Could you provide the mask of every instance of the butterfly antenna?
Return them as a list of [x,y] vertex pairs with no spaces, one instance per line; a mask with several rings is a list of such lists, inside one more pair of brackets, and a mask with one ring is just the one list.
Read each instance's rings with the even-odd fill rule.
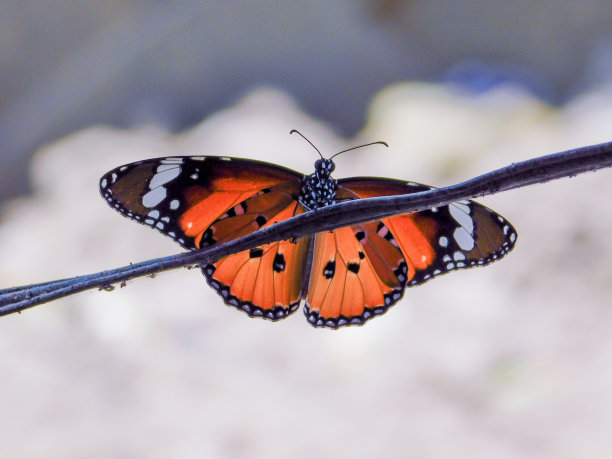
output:
[[378,142],[374,142],[361,145],[350,148],[339,152],[335,154],[328,159],[332,159],[337,156],[343,153],[353,150],[373,145],[377,145],[378,144],[386,146],[384,147],[388,147],[387,143],[383,141],[376,141]]
[[321,159],[324,159],[323,155],[321,153],[317,147],[307,138],[300,132],[298,130],[294,129],[293,128],[290,132],[290,134],[296,133],[298,134],[310,144],[317,152],[321,157]]

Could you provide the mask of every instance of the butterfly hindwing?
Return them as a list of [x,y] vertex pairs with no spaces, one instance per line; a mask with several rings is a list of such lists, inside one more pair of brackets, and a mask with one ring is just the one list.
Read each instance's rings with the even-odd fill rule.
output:
[[[437,276],[454,270],[486,265],[502,257],[512,249],[516,240],[516,232],[512,225],[501,216],[484,206],[473,201],[463,200],[444,206],[423,211],[386,218],[382,220],[392,233],[406,260],[408,271],[407,287],[417,285]],[[339,196],[350,196],[361,198],[406,194],[433,189],[425,185],[397,180],[365,177],[339,180]]]
[[406,263],[392,235],[382,222],[376,221],[316,234],[309,286],[304,312],[309,322],[314,326],[334,328],[364,323],[369,319],[385,312],[402,297],[405,288],[407,270]]
[[[307,260],[311,238],[304,237],[294,241],[279,241],[223,258],[202,268],[208,282],[224,299],[226,303],[239,309],[252,316],[276,320],[282,319],[297,309],[301,302],[307,267]],[[272,186],[269,192],[258,194],[240,204],[240,208],[244,210],[245,214],[224,216],[209,227],[207,232],[212,239],[219,237],[221,242],[241,236],[248,226],[249,232],[253,231],[253,222],[261,228],[303,212],[304,208],[285,194],[279,193]],[[244,219],[250,210],[255,211],[249,218]]]

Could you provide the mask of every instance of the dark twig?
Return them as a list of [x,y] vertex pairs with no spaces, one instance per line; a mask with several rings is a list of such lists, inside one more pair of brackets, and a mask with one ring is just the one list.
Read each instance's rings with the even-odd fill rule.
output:
[[275,241],[300,237],[305,235],[399,214],[413,212],[447,204],[459,200],[479,197],[538,183],[542,183],[564,177],[572,177],[579,174],[612,166],[612,142],[580,148],[520,162],[455,185],[409,195],[380,197],[344,202],[299,215],[241,238],[200,251],[195,251],[147,261],[116,269],[73,278],[0,290],[0,315],[5,315],[92,288],[111,290],[114,284],[134,278],[189,265],[199,265],[244,250]]

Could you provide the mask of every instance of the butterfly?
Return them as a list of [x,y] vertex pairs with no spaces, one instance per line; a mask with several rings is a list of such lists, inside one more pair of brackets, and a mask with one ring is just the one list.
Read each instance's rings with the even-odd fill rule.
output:
[[[340,228],[295,239],[270,243],[225,257],[200,267],[208,283],[226,303],[254,317],[278,321],[296,311],[304,299],[304,315],[312,326],[334,328],[363,324],[371,318],[381,315],[401,299],[406,289],[453,270],[486,265],[501,258],[513,248],[517,237],[516,231],[506,219],[486,207],[471,200],[462,200],[445,206]],[[240,237],[300,214],[341,201],[373,197],[408,194],[433,189],[418,183],[385,178],[357,177],[335,180],[331,175],[335,168],[333,158],[326,159],[322,156],[315,161],[313,174],[307,175],[273,164],[255,160],[213,156],[174,156],[140,161],[121,166],[108,172],[100,180],[100,193],[111,207],[125,216],[158,230],[189,250],[202,249]]]

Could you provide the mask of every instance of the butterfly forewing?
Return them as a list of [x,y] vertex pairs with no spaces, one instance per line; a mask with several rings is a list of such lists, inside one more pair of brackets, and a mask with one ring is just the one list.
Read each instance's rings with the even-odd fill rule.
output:
[[[264,188],[249,198],[235,204],[215,221],[205,226],[198,224],[197,233],[202,234],[204,228],[208,233],[203,239],[197,236],[197,240],[203,242],[196,244],[201,248],[216,242],[226,242],[244,236],[261,228],[269,226],[273,223],[287,219],[296,214],[299,206],[294,195],[295,191],[293,182],[284,182],[279,184]],[[190,225],[192,220],[189,212],[181,217],[181,225],[186,228]],[[205,207],[198,205],[202,211]]]
[[[382,220],[392,233],[406,260],[408,268],[408,286],[418,285],[434,277],[453,270],[485,265],[502,257],[512,249],[516,240],[516,231],[503,217],[484,206],[473,201],[465,200],[428,210],[386,218]],[[397,180],[365,177],[340,180],[339,195],[352,195],[359,198],[407,194],[433,189],[425,185]]]
[[199,157],[171,157],[146,160],[122,166],[107,173],[100,179],[100,190],[109,205],[124,215],[139,222],[155,228],[190,249],[198,248],[202,235],[211,224],[236,205],[270,186],[285,182],[292,193],[299,193],[302,175],[294,171],[264,162],[224,157],[203,156]]

